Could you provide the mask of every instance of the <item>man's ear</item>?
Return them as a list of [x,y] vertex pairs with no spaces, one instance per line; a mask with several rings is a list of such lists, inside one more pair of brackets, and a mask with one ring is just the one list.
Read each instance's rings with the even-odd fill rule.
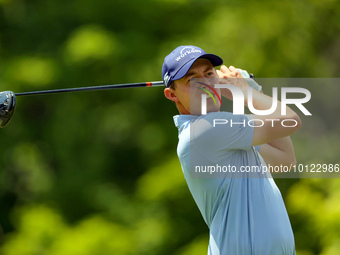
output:
[[174,102],[178,102],[179,100],[172,89],[170,88],[165,88],[164,90],[164,94],[166,98]]

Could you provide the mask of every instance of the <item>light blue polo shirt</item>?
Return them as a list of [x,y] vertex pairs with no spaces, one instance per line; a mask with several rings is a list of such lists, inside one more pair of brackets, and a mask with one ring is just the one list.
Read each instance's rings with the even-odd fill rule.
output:
[[[203,116],[183,115],[174,116],[174,122],[179,131],[179,140],[177,151],[185,179],[192,195],[210,231],[210,237],[208,251],[208,255],[295,255],[294,237],[288,215],[281,194],[269,172],[248,172],[244,170],[246,166],[260,169],[265,163],[258,151],[259,148],[252,147],[253,129],[249,123],[251,117],[247,115],[234,115],[228,112],[213,112]],[[210,172],[204,171],[208,169],[215,170]]]

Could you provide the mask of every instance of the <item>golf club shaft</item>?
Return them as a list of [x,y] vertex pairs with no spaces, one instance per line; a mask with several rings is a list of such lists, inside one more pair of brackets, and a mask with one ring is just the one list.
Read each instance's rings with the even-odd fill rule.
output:
[[133,83],[121,84],[109,85],[93,86],[87,87],[71,88],[59,89],[49,90],[39,91],[25,92],[15,93],[15,96],[37,95],[49,94],[62,93],[72,92],[85,91],[104,90],[113,89],[126,88],[143,87],[160,86],[164,86],[164,85],[163,81],[154,81],[156,82],[151,82]]
[[[73,88],[57,89],[49,90],[37,91],[25,92],[15,93],[15,96],[37,95],[50,94],[62,93],[73,92],[85,91],[104,90],[112,89],[127,88],[143,87],[160,86],[164,86],[164,85],[163,81],[156,81],[152,82],[131,83],[121,84],[106,85],[96,86],[83,87]],[[249,76],[253,79],[255,78],[253,74],[250,73]]]

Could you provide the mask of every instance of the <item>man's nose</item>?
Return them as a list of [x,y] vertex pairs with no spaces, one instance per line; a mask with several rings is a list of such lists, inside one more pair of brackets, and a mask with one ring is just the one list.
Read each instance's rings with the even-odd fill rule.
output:
[[204,72],[199,71],[198,73],[197,80],[200,84],[206,83],[208,82],[207,78],[204,73]]
[[199,71],[198,76],[199,78],[206,79],[207,78],[204,72],[203,71]]

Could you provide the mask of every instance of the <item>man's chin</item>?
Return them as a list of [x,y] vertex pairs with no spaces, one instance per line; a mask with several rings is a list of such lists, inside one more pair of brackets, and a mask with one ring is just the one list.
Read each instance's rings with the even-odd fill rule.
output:
[[[216,112],[220,112],[220,107],[214,105],[209,107],[207,107],[207,113]],[[198,110],[190,110],[190,115],[205,115],[203,114],[202,113],[201,108],[196,109]]]
[[210,110],[208,106],[207,113],[216,112],[220,112],[220,107],[219,107],[213,106],[215,107],[211,107]]

